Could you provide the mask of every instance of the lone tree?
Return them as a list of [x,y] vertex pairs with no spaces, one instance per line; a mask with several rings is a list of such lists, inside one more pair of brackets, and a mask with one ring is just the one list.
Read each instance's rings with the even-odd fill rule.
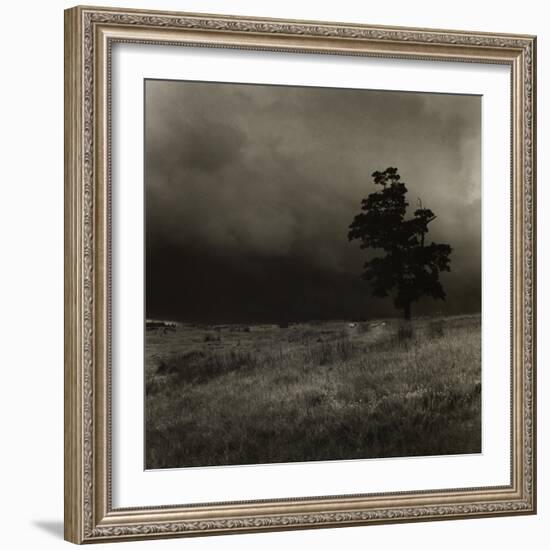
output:
[[403,310],[404,319],[411,320],[411,304],[423,296],[430,296],[435,299],[445,299],[446,295],[439,279],[440,271],[450,271],[450,259],[451,247],[447,244],[426,243],[427,226],[437,218],[429,208],[423,208],[421,200],[412,219],[405,219],[408,204],[406,200],[407,188],[401,180],[397,168],[389,167],[384,172],[375,171],[372,175],[375,184],[381,186],[380,190],[369,194],[361,203],[361,212],[357,214],[349,227],[348,240],[359,239],[361,249],[371,248],[384,250],[385,255],[365,261],[363,278],[371,283],[373,296],[386,297],[394,290],[394,306]]

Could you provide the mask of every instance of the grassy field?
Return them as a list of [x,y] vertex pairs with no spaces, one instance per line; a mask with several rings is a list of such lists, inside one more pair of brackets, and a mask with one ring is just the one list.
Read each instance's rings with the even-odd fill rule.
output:
[[481,336],[480,315],[414,320],[408,329],[398,320],[357,323],[355,327],[343,321],[291,325],[287,327],[272,325],[231,325],[209,326],[181,325],[173,332],[147,330],[146,342],[146,468],[161,468],[387,457],[476,453],[481,451]]

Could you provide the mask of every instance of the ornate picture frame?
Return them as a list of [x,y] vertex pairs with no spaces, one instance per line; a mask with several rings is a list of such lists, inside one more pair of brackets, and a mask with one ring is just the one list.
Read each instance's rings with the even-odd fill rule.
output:
[[[357,25],[104,8],[76,7],[65,11],[65,510],[65,539],[75,543],[105,542],[187,536],[498,516],[536,513],[536,279],[536,170],[536,38],[531,36]],[[510,69],[511,111],[511,277],[510,484],[496,486],[324,496],[249,500],[203,504],[184,503],[121,508],[113,507],[111,353],[111,225],[114,214],[111,207],[111,131],[112,47],[118,43],[162,45],[349,56],[505,65]]]

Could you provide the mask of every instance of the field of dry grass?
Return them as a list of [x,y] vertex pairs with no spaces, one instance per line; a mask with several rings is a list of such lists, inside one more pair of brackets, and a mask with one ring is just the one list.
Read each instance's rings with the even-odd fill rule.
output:
[[398,320],[357,323],[354,327],[343,321],[295,324],[285,327],[274,325],[231,325],[209,326],[181,325],[173,332],[148,330],[146,338],[146,467],[150,469],[192,466],[202,466],[472,453],[481,452],[481,328],[479,315],[413,320],[408,331]]

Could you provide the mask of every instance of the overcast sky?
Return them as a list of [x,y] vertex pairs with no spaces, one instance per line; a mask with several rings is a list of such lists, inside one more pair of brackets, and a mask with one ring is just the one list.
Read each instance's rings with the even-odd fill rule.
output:
[[411,213],[416,207],[418,198],[439,217],[431,224],[427,239],[452,245],[451,272],[442,277],[448,297],[445,302],[428,299],[413,307],[413,314],[474,312],[481,309],[481,98],[477,96],[318,88],[147,80],[146,84],[145,179],[146,207],[146,317],[210,323],[399,316],[389,299],[370,298],[367,284],[360,277],[365,256],[357,241],[347,242],[348,226],[360,208],[361,199],[375,190],[370,173],[395,165],[407,186]]

